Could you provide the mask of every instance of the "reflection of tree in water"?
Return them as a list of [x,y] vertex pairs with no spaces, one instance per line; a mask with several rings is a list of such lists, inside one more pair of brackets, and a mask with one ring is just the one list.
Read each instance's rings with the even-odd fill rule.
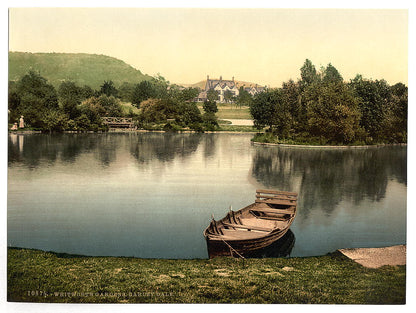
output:
[[59,159],[66,163],[73,163],[80,154],[94,152],[95,157],[100,161],[102,165],[108,165],[116,159],[116,151],[120,143],[113,137],[109,134],[36,134],[20,135],[10,134],[8,142],[8,159],[9,165],[16,163],[21,163],[31,168],[35,168],[42,162],[47,162],[51,164],[55,163]]
[[9,165],[16,163],[21,163],[30,168],[34,168],[38,166],[41,161],[45,161],[49,163],[53,163],[57,160],[59,152],[61,148],[57,144],[53,144],[54,140],[52,136],[48,135],[42,135],[38,134],[32,135],[24,135],[10,134],[8,137],[8,161]]
[[204,149],[204,157],[207,158],[211,157],[211,156],[215,155],[217,138],[217,134],[211,134],[206,134],[204,137],[204,145],[203,143]]
[[267,148],[259,147],[256,152],[253,161],[252,175],[267,188],[296,191],[300,193],[299,205],[306,214],[311,208],[318,207],[330,215],[340,201],[347,200],[358,203],[364,199],[369,199],[378,201],[384,198],[388,181],[394,179],[403,184],[407,183],[406,147],[390,147],[359,149],[335,149],[331,150],[321,149],[280,148]]
[[177,158],[182,159],[194,153],[197,149],[202,138],[201,134],[190,133],[188,134],[160,133],[147,133],[145,134],[138,134],[131,142],[130,149],[130,153],[136,158],[139,163],[149,163],[156,158],[158,160],[162,162],[170,162]]
[[114,133],[92,134],[26,134],[22,135],[10,134],[8,140],[8,159],[9,165],[16,163],[20,163],[32,168],[36,168],[42,162],[54,163],[59,159],[66,163],[73,163],[81,154],[88,153],[92,153],[97,160],[99,160],[102,166],[108,166],[116,160],[117,152],[121,147],[127,147],[127,149],[140,163],[146,163],[156,159],[163,162],[168,162],[178,157],[183,158],[191,154],[196,151],[201,140],[201,134],[141,133],[142,134],[132,133],[128,134],[122,133]]

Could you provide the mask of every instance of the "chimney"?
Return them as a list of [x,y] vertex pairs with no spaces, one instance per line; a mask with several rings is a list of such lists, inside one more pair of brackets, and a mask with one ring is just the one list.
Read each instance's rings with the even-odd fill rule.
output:
[[207,75],[207,80],[209,80],[209,75]]
[[234,77],[233,75],[232,80],[234,83]]
[[220,81],[222,81],[222,76],[220,76]]

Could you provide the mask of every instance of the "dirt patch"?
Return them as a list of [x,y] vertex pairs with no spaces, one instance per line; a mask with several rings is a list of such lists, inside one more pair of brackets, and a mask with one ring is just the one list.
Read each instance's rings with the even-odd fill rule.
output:
[[406,245],[398,245],[396,246],[387,247],[379,248],[365,248],[343,249],[337,250],[349,258],[362,265],[369,268],[377,268],[386,265],[406,265]]
[[268,273],[263,273],[263,275],[270,276],[268,275],[273,276],[279,276],[284,277],[284,275],[282,273],[278,272],[266,272]]
[[162,274],[160,275],[156,278],[156,281],[160,283],[168,281],[172,278],[171,277],[167,275]]
[[214,271],[217,275],[225,277],[231,276],[230,275],[226,269],[215,269]]

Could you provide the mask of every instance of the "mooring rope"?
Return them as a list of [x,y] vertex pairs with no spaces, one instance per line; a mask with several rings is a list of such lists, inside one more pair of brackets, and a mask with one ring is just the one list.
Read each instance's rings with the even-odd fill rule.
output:
[[233,256],[232,251],[235,251],[237,255],[241,257],[243,259],[245,259],[245,257],[243,256],[229,244],[222,238],[220,237],[223,242],[230,248],[230,252],[231,256]]

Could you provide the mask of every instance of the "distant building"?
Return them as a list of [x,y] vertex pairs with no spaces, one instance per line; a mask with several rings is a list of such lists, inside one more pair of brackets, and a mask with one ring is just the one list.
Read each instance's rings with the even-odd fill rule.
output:
[[253,85],[247,86],[240,84],[234,80],[234,77],[232,77],[232,80],[223,80],[221,75],[219,79],[210,79],[207,74],[207,78],[204,89],[200,92],[197,98],[197,102],[204,102],[207,98],[207,94],[210,89],[216,90],[218,93],[218,102],[225,102],[224,94],[229,90],[234,97],[239,96],[239,89],[241,86],[252,95],[254,95],[265,90],[265,87],[259,86],[257,84]]
[[258,93],[265,91],[266,87],[262,86],[258,86],[257,83],[255,86],[245,87],[244,88],[245,90],[253,96]]

